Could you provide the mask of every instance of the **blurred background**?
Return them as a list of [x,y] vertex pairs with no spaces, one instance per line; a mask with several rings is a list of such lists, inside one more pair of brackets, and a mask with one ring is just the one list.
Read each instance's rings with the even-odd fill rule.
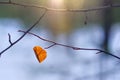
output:
[[[4,53],[2,55],[0,59],[0,79],[3,80],[114,80],[120,80],[120,64],[118,59],[102,53],[100,54],[96,54],[95,55],[96,51],[88,51],[74,50],[67,48],[58,46],[54,46],[46,50],[48,55],[45,61],[40,64],[37,60],[34,53],[33,48],[34,46],[38,45],[44,48],[52,44],[39,39],[31,35],[26,35],[23,39]],[[84,12],[64,12],[48,11],[44,17],[36,27],[32,29],[31,33],[32,32],[44,38],[60,43],[72,46],[80,47],[85,48],[96,48],[100,49],[105,50],[114,54],[115,55],[120,56],[119,51],[120,53],[120,42],[119,44],[120,36],[120,22],[119,24],[120,18],[120,8],[110,8],[108,9],[100,10],[96,11]],[[31,25],[35,23],[35,22],[43,12],[44,10],[37,8],[25,7],[10,5],[6,5],[0,4],[0,49],[1,51],[6,48],[9,44],[8,33],[10,33],[12,41],[16,40],[24,33],[19,33],[18,30],[27,30]],[[16,3],[32,5],[43,6],[56,9],[61,9],[65,8],[70,9],[85,9],[108,5],[113,4],[119,4],[120,2],[119,0],[64,0],[11,0]],[[0,0],[0,2],[6,2],[9,0]]]

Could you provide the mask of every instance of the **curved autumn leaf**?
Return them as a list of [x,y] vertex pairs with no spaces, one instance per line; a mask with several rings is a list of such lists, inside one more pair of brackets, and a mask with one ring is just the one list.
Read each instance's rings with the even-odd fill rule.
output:
[[33,49],[37,58],[40,63],[45,60],[46,56],[47,58],[47,53],[43,48],[39,46],[35,46]]

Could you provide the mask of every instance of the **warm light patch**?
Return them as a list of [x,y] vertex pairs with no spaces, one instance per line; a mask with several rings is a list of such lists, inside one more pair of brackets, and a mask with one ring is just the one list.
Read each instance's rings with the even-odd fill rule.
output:
[[43,49],[41,49],[43,48],[39,46],[35,46],[33,49],[37,58],[40,63],[45,60],[45,59],[47,56],[47,52]]
[[63,7],[64,1],[65,0],[49,0],[50,3],[49,3],[52,7],[57,8]]

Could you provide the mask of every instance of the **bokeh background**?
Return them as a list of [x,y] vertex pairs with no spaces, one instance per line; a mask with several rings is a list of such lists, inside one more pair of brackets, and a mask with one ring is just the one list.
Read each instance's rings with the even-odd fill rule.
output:
[[[22,40],[12,47],[7,51],[1,55],[0,60],[0,80],[120,80],[120,64],[118,59],[102,53],[100,54],[96,54],[95,55],[96,51],[88,51],[74,50],[67,48],[58,46],[54,46],[46,50],[48,55],[46,59],[42,64],[38,63],[33,50],[34,46],[38,45],[44,48],[52,44],[41,40],[31,35],[26,35]],[[108,8],[110,9],[105,9],[97,11],[92,11],[84,13],[85,12],[74,12],[76,13],[68,12],[63,12],[49,11],[35,28],[30,31],[44,38],[60,43],[73,46],[85,48],[96,48],[108,51],[120,57],[119,51],[120,53],[120,42],[119,44],[120,36],[120,23],[119,25],[120,17],[120,8]],[[12,34],[11,35],[12,41],[14,41],[20,37],[23,33],[18,32],[18,30],[27,30],[31,25],[35,23],[35,22],[43,12],[45,10],[28,7],[24,7],[11,5],[6,5],[0,4],[0,49],[1,51],[6,48],[9,44],[8,33]],[[16,2],[22,4],[27,4],[32,5],[43,6],[56,9],[61,9],[65,8],[70,9],[85,9],[108,5],[113,4],[119,4],[120,2],[119,0],[25,0],[12,0],[12,2]],[[7,0],[0,0],[0,2],[9,1]]]

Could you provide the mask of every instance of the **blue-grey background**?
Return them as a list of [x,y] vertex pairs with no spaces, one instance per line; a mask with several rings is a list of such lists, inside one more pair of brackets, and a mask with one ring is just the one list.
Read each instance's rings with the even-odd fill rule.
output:
[[[104,53],[98,54],[94,54],[97,52],[95,51],[88,51],[74,50],[67,48],[58,46],[54,46],[46,50],[47,52],[47,57],[44,62],[40,63],[38,62],[36,57],[35,56],[33,49],[34,46],[38,45],[44,48],[52,44],[46,42],[39,39],[34,36],[28,34],[20,41],[0,56],[0,80],[119,80],[120,76],[120,65],[119,60],[113,57],[106,55],[102,54]],[[112,53],[118,56],[120,56],[119,51],[120,53],[120,44],[119,42],[120,38],[120,34],[119,13],[118,13],[113,10],[112,13],[113,17],[111,27],[108,27],[109,31],[109,38],[107,42],[108,42],[107,49],[102,45],[105,39],[105,32],[104,28],[105,28],[104,18],[105,18],[102,12],[100,11],[87,13],[88,17],[87,23],[88,24],[84,25],[85,17],[84,13],[78,14],[79,13],[74,14],[70,13],[56,13],[48,12],[44,19],[41,20],[40,24],[39,24],[30,32],[33,32],[38,35],[49,40],[51,40],[60,43],[73,46],[87,48],[95,48],[107,50]],[[14,41],[20,37],[23,33],[18,32],[18,30],[26,30],[36,21],[43,11],[40,11],[36,9],[30,8],[19,7],[4,5],[0,5],[0,49],[1,51],[10,45],[8,40],[8,33],[12,34],[11,35],[11,40]],[[48,5],[47,1],[38,1],[33,0],[29,1],[13,0],[13,1],[21,3],[33,4],[38,5],[38,3],[42,4],[46,2]],[[98,5],[98,6],[102,4],[102,2],[98,0],[98,1],[91,0],[90,4],[86,4],[89,6],[84,6],[87,1],[87,0],[84,2],[81,0],[81,3],[85,3],[82,6],[86,8],[94,5],[91,4],[96,4],[94,6]],[[75,8],[79,6],[68,6],[68,8]],[[79,5],[80,9],[82,5],[78,4]],[[0,0],[1,1],[6,1],[4,0]],[[74,2],[77,0],[73,1]]]

